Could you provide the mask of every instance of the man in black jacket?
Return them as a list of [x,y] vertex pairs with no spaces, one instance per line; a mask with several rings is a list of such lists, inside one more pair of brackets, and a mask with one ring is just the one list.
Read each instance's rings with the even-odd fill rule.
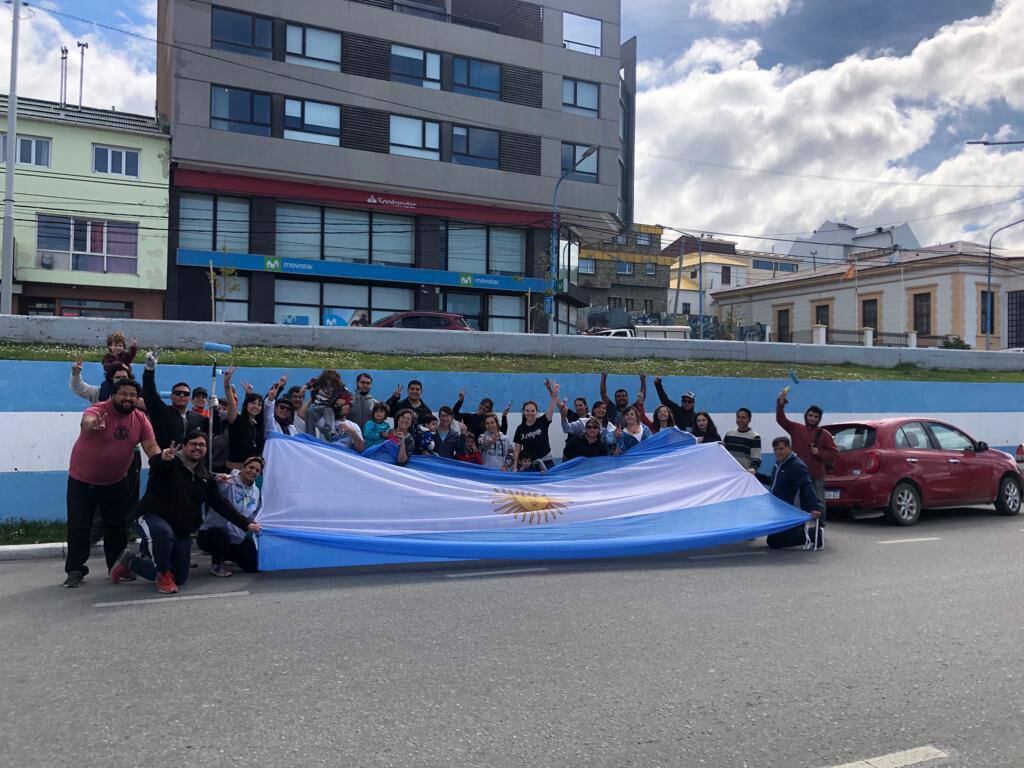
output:
[[421,398],[423,388],[421,381],[413,379],[407,384],[407,398],[401,398],[402,386],[397,386],[392,396],[387,402],[390,414],[395,414],[404,409],[414,410],[415,422],[419,423],[420,419],[432,413],[431,409]]
[[260,532],[259,524],[244,517],[219,492],[215,480],[202,462],[207,452],[207,435],[198,431],[188,433],[180,451],[174,444],[151,457],[149,481],[145,495],[138,505],[138,527],[143,537],[142,548],[150,554],[148,558],[136,556],[126,549],[111,570],[111,579],[115,584],[131,573],[156,582],[159,593],[172,595],[188,579],[191,557],[191,535],[202,524],[202,507],[204,503],[243,531]]
[[[160,396],[155,380],[156,359],[151,352],[147,356],[143,379],[143,398],[149,418],[154,429],[158,445],[163,449],[173,444],[181,445],[187,433],[198,430],[208,435],[208,419],[190,408],[191,388],[186,382],[178,382],[171,389],[171,405],[166,404]],[[215,414],[214,419],[215,434],[219,432],[219,417]]]
[[813,482],[806,464],[793,452],[790,437],[776,437],[772,443],[776,463],[771,478],[770,490],[773,495],[787,503],[798,507],[812,516],[815,522],[802,524],[767,537],[767,545],[774,549],[795,546],[802,546],[806,549],[823,550],[824,544],[821,515]]
[[654,377],[655,387],[661,403],[668,407],[672,414],[677,428],[692,433],[694,429],[696,416],[695,405],[695,394],[691,391],[687,391],[681,396],[679,404],[672,402],[663,388],[661,377]]

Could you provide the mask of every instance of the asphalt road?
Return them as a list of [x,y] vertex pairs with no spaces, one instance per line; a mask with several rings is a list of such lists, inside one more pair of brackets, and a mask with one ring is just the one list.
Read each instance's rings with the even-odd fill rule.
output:
[[[924,766],[1024,766],[1023,560],[1024,518],[1002,518],[981,510],[935,512],[911,529],[895,529],[878,520],[832,523],[825,552],[767,552],[760,541],[706,554],[729,555],[550,565],[545,571],[518,565],[493,575],[476,575],[481,568],[241,575],[221,581],[196,570],[182,595],[244,594],[197,600],[160,599],[149,583],[110,585],[93,575],[80,590],[61,589],[61,565],[54,561],[0,563],[0,765],[10,768],[37,766],[489,766],[675,766],[822,768],[931,744],[949,755]],[[96,606],[140,599],[142,604]]]

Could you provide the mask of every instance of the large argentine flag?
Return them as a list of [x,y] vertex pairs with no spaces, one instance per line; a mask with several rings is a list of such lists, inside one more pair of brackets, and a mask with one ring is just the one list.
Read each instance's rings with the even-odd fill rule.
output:
[[553,560],[642,555],[721,545],[776,532],[805,522],[810,516],[772,497],[755,478],[732,459],[721,444],[695,445],[693,437],[674,429],[661,432],[620,457],[573,460],[545,473],[506,473],[444,459],[414,456],[405,468],[393,464],[393,445],[386,444],[364,455],[304,438],[270,434],[267,444],[259,563],[262,570],[461,560]]

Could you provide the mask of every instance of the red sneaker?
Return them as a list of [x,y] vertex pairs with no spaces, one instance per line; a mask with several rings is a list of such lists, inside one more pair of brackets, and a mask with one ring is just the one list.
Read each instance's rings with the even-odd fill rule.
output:
[[158,592],[162,594],[174,594],[179,592],[179,590],[172,573],[169,571],[158,574],[156,581]]
[[110,571],[110,577],[112,582],[116,584],[123,580],[134,580],[134,575],[130,569],[130,563],[134,556],[126,549],[119,557],[117,561]]

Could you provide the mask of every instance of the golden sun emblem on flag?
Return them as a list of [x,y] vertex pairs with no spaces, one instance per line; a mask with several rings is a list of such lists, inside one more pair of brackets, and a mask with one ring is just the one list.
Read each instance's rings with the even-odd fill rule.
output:
[[529,491],[495,488],[492,503],[496,505],[496,511],[505,514],[510,514],[517,520],[531,524],[551,521],[564,514],[564,510],[568,507],[568,501]]

